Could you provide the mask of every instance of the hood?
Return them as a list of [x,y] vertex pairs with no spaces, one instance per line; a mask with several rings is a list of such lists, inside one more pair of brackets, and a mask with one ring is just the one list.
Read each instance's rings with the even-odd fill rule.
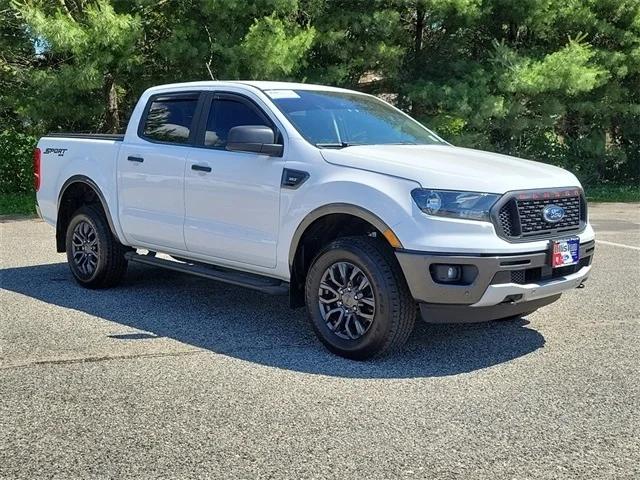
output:
[[322,149],[321,152],[326,161],[332,164],[365,170],[416,181],[424,188],[476,191],[500,194],[514,190],[537,189],[576,186],[580,185],[575,176],[566,170],[546,164],[493,153],[445,145],[372,145],[370,146],[354,146],[341,149]]

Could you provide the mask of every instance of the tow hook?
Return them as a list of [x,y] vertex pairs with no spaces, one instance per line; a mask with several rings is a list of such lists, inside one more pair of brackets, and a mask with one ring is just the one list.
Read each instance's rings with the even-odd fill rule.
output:
[[585,288],[585,284],[584,283],[581,283],[575,288],[579,289],[581,289]]

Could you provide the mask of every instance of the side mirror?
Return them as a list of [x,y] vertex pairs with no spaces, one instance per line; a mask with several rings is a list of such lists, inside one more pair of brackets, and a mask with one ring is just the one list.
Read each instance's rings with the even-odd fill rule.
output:
[[226,150],[231,151],[236,151],[260,153],[272,156],[281,156],[283,152],[283,145],[275,144],[275,132],[267,126],[249,125],[244,126],[237,126],[230,129],[228,134]]

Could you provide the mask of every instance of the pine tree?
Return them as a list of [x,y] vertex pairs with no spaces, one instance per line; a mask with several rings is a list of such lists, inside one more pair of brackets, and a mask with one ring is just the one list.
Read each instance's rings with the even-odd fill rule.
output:
[[142,33],[139,17],[126,13],[117,13],[108,0],[84,1],[80,0],[38,1],[14,1],[14,7],[23,18],[39,50],[38,56],[42,58],[41,66],[30,71],[32,91],[37,94],[24,106],[29,115],[36,119],[44,119],[52,126],[72,126],[79,129],[96,129],[114,133],[120,129],[121,119],[119,100],[126,78],[142,61],[136,49]]
[[0,0],[12,4],[0,7],[2,15],[0,45],[0,116],[31,130],[49,129],[115,131],[120,128],[142,91],[155,84],[210,79],[266,79],[317,82],[360,89],[390,99],[455,144],[501,152],[554,163],[572,169],[589,185],[604,181],[638,182],[640,173],[640,0],[208,0]]
[[559,0],[529,0],[518,2],[507,0],[420,0],[411,16],[415,35],[413,53],[405,58],[407,76],[400,84],[401,101],[417,116],[455,143],[552,162],[572,169],[586,182],[592,184],[605,179],[622,180],[637,179],[640,174],[639,117],[640,2],[636,0],[589,0],[578,2]]

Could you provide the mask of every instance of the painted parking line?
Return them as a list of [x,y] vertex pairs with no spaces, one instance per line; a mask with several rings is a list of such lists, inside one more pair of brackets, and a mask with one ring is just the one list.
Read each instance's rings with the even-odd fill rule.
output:
[[617,243],[608,241],[600,240],[596,240],[596,242],[601,244],[613,246],[635,250],[636,250],[640,251],[640,247]]

